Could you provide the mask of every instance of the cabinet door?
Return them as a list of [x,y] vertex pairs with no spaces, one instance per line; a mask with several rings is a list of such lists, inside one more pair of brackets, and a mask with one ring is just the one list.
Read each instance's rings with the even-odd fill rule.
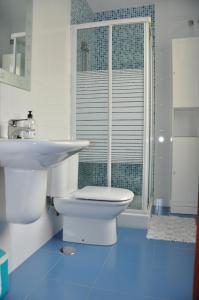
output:
[[171,211],[178,213],[197,213],[198,185],[198,167],[199,155],[198,138],[186,137],[187,138],[182,137],[178,138],[173,138],[173,164],[172,187],[172,192]]
[[199,107],[199,38],[187,38],[185,39],[174,39],[172,42],[172,54],[173,76],[173,107]]

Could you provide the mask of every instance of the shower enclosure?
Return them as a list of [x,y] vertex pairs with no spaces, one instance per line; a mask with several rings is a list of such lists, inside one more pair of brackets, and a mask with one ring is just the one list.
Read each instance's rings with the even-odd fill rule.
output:
[[89,185],[108,186],[131,189],[135,195],[134,200],[129,208],[138,211],[147,212],[149,201],[153,191],[153,164],[152,133],[153,129],[152,80],[152,58],[151,17],[136,18],[105,21],[75,25],[72,26],[72,105],[73,115],[72,134],[73,138],[91,140],[91,146],[80,153],[79,158],[79,175],[78,182],[79,188]]

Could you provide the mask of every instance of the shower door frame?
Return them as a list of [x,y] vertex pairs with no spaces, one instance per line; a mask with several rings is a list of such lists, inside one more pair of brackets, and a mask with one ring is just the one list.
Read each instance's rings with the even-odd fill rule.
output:
[[74,140],[76,137],[76,84],[77,62],[77,34],[78,30],[104,27],[108,27],[109,32],[108,34],[109,38],[108,47],[108,117],[108,143],[107,166],[107,185],[111,187],[112,152],[111,154],[112,146],[112,77],[112,30],[113,26],[135,24],[144,24],[144,130],[143,153],[143,166],[142,197],[142,209],[127,209],[128,212],[141,213],[146,213],[150,204],[149,193],[150,189],[149,185],[150,181],[151,166],[151,155],[150,151],[151,139],[151,134],[150,130],[152,119],[151,121],[152,101],[152,51],[151,20],[151,17],[140,17],[134,18],[120,19],[86,23],[71,25],[71,49],[72,57],[71,61],[72,65],[71,98],[72,121],[71,124],[71,136]]

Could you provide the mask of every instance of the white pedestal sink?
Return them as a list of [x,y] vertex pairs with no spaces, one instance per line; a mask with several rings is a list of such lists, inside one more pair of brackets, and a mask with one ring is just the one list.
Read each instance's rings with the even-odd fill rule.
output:
[[89,145],[89,141],[61,141],[27,140],[0,139],[0,220],[15,223],[25,224],[33,222],[38,219],[41,215],[45,206],[47,179],[47,173],[48,169],[59,164],[66,159]]

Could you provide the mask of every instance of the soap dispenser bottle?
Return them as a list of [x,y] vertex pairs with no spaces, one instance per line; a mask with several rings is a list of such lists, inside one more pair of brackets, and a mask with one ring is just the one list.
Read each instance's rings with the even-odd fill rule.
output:
[[35,121],[33,117],[32,111],[28,111],[27,120],[28,135],[28,139],[29,137],[30,139],[35,137]]

